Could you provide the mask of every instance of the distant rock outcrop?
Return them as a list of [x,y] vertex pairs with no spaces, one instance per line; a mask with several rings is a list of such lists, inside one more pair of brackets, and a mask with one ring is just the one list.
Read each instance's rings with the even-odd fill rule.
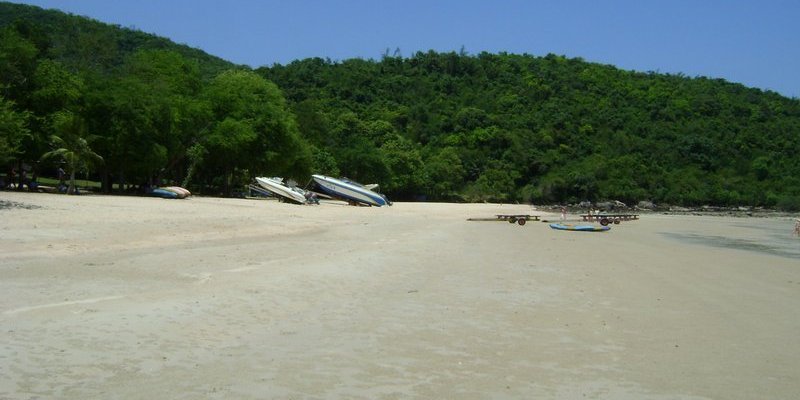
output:
[[626,209],[628,207],[625,203],[615,200],[611,201],[607,201],[596,203],[596,207],[603,211],[610,211],[622,209]]
[[639,209],[645,210],[649,210],[651,211],[656,209],[656,205],[653,203],[649,201],[639,201],[637,204],[636,208]]

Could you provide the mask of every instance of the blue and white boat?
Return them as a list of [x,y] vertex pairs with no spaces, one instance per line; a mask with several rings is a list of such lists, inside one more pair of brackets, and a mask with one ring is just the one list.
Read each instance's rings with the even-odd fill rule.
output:
[[312,177],[319,187],[330,196],[339,198],[349,202],[359,203],[374,206],[378,206],[391,205],[387,198],[381,194],[375,192],[356,182],[350,180],[333,178],[328,176],[320,175],[312,175]]

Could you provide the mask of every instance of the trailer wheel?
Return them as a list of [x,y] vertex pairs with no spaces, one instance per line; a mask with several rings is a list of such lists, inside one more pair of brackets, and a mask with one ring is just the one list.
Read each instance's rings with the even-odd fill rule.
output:
[[619,220],[614,220],[614,222],[612,223],[616,224],[620,224],[621,221]]
[[513,217],[509,218],[508,222],[512,224],[518,221],[517,220],[517,219]]
[[607,218],[603,218],[600,220],[600,224],[603,226],[607,226],[609,224],[609,220]]
[[523,218],[524,219],[520,219],[516,222],[521,226],[522,226],[526,224],[526,220]]

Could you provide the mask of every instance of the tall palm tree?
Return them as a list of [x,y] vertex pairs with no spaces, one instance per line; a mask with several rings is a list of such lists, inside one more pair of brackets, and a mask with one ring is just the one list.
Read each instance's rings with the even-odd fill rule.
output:
[[67,191],[68,194],[76,194],[75,176],[77,171],[82,168],[91,166],[95,163],[103,162],[103,158],[92,150],[87,140],[84,136],[85,126],[81,119],[73,114],[69,113],[60,113],[54,120],[53,126],[61,135],[52,135],[50,138],[54,150],[48,152],[43,155],[42,159],[57,157],[61,157],[66,164],[67,172],[70,178],[69,187]]

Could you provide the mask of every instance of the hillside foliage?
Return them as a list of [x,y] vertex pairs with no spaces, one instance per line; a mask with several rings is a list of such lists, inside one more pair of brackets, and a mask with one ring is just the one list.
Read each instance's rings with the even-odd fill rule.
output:
[[[178,183],[208,194],[229,194],[257,175],[286,176],[305,183],[312,172],[347,177],[367,183],[377,183],[392,199],[405,200],[559,203],[610,200],[632,203],[643,200],[680,205],[745,205],[800,210],[800,101],[718,79],[631,71],[551,54],[544,56],[455,52],[419,52],[409,57],[384,55],[380,60],[351,59],[342,61],[313,58],[251,70],[151,34],[35,7],[0,3],[0,162],[11,167],[29,164],[45,175],[55,168],[53,158],[40,158],[53,150],[52,136],[72,135],[85,141],[104,162],[86,164],[85,172],[103,181],[104,190],[143,184]],[[76,129],[58,131],[58,122],[68,116]]]
[[348,153],[370,154],[359,149],[375,148],[385,161],[379,168],[367,168],[360,180],[385,182],[392,192],[408,196],[422,194],[429,198],[501,201],[572,202],[612,199],[630,202],[645,200],[675,204],[759,205],[797,207],[800,185],[800,101],[721,80],[652,73],[633,72],[550,54],[545,56],[482,53],[475,56],[454,53],[421,52],[409,58],[384,56],[380,61],[306,59],[257,71],[283,88],[295,112],[301,130],[311,143],[335,154],[342,170],[362,172],[349,165]]

